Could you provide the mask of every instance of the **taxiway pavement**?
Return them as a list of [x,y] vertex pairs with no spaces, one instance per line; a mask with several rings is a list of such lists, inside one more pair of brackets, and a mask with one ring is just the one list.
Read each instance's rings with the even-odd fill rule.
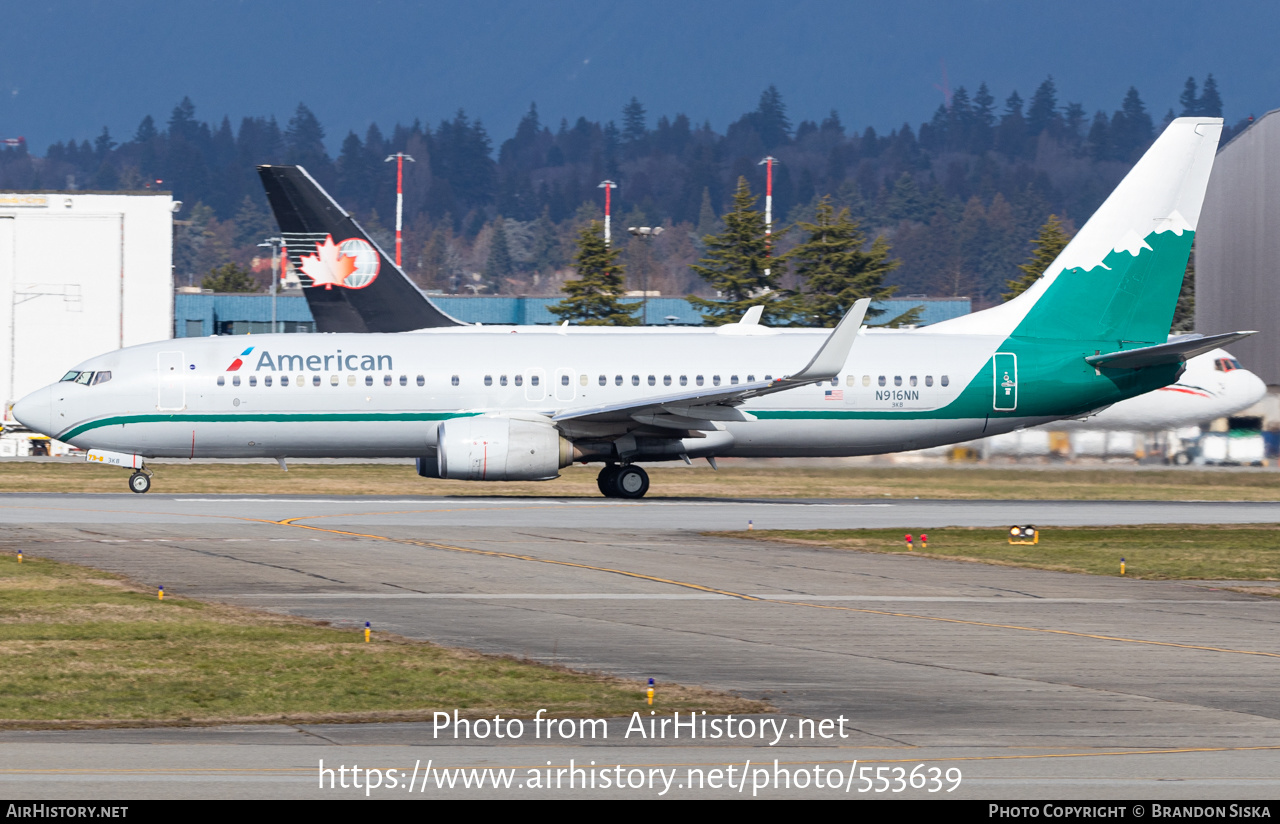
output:
[[[821,744],[658,746],[577,742],[451,745],[439,751],[453,767],[580,762],[656,764],[772,762],[786,746],[784,761],[934,762],[963,769],[967,781],[957,794],[990,797],[1274,797],[1280,789],[1280,614],[1276,600],[1227,591],[1204,582],[1137,581],[703,536],[702,531],[745,528],[898,527],[915,530],[952,525],[1278,522],[1280,505],[1248,503],[663,500],[343,498],[9,495],[0,504],[4,548],[116,571],[177,593],[376,629],[638,679],[701,685],[768,700],[786,717],[848,718],[850,738]],[[423,725],[317,728],[0,733],[0,793],[11,797],[322,796],[345,792],[316,789],[316,761],[413,766],[441,748]]]

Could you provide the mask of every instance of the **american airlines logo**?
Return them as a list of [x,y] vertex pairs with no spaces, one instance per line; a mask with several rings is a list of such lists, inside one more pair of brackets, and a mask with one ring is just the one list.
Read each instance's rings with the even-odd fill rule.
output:
[[254,347],[251,346],[246,349],[229,365],[225,371],[230,372],[238,371],[243,365],[243,358],[248,355],[253,351]]
[[[345,354],[340,349],[330,354],[313,354],[305,355],[289,354],[273,355],[267,350],[261,350],[254,372],[265,371],[295,372],[308,371],[314,372],[357,371],[389,371],[393,369],[393,360],[391,355],[357,354]],[[234,371],[240,368],[242,359],[238,358],[227,371]],[[254,347],[249,347],[240,357],[247,355]]]

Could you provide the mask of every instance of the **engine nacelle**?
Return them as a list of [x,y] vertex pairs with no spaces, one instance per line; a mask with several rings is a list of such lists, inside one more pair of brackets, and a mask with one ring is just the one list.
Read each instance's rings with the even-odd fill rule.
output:
[[439,477],[449,479],[503,481],[526,480],[545,480],[558,477],[558,470],[573,462],[573,447],[550,423],[495,417],[480,416],[447,420],[440,424],[437,435],[437,456]]

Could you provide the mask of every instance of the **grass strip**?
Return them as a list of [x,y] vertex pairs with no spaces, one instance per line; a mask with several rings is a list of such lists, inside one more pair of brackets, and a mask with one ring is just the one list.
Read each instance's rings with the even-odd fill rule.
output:
[[[763,462],[725,462],[717,473],[705,465],[648,467],[652,482],[650,497],[899,498],[1015,500],[1207,500],[1280,501],[1280,472],[1256,471],[1151,470],[1128,468],[1072,469],[858,467],[841,468],[784,466]],[[562,478],[549,482],[483,483],[418,478],[410,464],[294,464],[286,474],[273,464],[155,464],[154,492],[181,494],[508,496],[601,497],[595,482],[599,466],[573,466],[562,470]],[[128,471],[83,463],[0,462],[0,492],[125,493]]]
[[[0,554],[0,727],[21,728],[430,720],[432,711],[458,709],[462,715],[529,717],[542,707],[552,716],[609,717],[647,710],[644,684],[506,657],[490,656],[375,632],[373,642],[364,644],[362,627],[336,628],[323,623],[168,595],[163,600],[118,575],[28,556],[19,565],[14,554]],[[658,684],[658,705],[664,711],[705,710],[709,713],[768,711],[768,705],[702,689]]]
[[[907,552],[904,530],[764,530],[709,533],[719,536],[810,545],[869,552],[907,555],[1099,575],[1119,576],[1121,558],[1125,561],[1125,576],[1140,579],[1262,581],[1280,580],[1280,524],[1230,525],[1177,525],[1128,527],[1046,527],[1041,531],[1038,545],[1009,545],[1005,528],[974,528],[952,527],[927,530],[928,549],[921,548],[920,533],[913,533],[915,550]],[[1254,587],[1241,590],[1258,594],[1268,588]]]

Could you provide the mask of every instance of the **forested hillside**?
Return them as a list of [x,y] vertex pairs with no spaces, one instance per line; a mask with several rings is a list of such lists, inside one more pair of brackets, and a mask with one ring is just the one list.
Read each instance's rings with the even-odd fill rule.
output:
[[[203,122],[189,98],[178,103],[162,127],[149,116],[122,142],[104,128],[97,141],[55,143],[39,158],[22,146],[0,149],[0,189],[171,190],[184,204],[176,234],[175,269],[180,283],[194,283],[229,260],[248,266],[261,240],[275,232],[253,166],[260,163],[301,163],[388,248],[394,220],[395,173],[386,156],[402,150],[417,160],[405,169],[405,263],[410,274],[425,288],[493,294],[556,294],[570,271],[576,235],[588,220],[602,216],[601,180],[614,180],[614,231],[633,290],[647,276],[648,287],[669,294],[712,294],[690,267],[702,254],[701,237],[718,231],[740,177],[763,196],[765,155],[775,156],[774,219],[784,225],[813,219],[818,197],[830,195],[835,208],[848,208],[869,240],[883,234],[901,263],[889,276],[901,294],[968,295],[980,306],[998,302],[1031,252],[1031,241],[1051,214],[1058,215],[1069,234],[1086,219],[1170,118],[1180,114],[1222,115],[1221,96],[1210,74],[1201,86],[1189,78],[1175,107],[1154,115],[1133,88],[1111,114],[1061,100],[1050,77],[1025,101],[1015,90],[999,103],[985,82],[974,91],[957,87],[928,123],[904,125],[885,134],[844,121],[835,110],[820,121],[791,122],[782,96],[772,86],[761,94],[759,105],[719,133],[683,114],[655,117],[634,97],[612,122],[543,122],[534,104],[509,137],[496,144],[485,125],[460,112],[433,125],[421,121],[346,135],[336,158],[328,154],[324,127],[304,104],[286,124],[260,117]],[[667,231],[644,246],[626,236],[625,226],[662,225]],[[794,231],[781,237],[779,253],[804,239]],[[1224,140],[1249,124],[1246,119],[1227,130]]]

